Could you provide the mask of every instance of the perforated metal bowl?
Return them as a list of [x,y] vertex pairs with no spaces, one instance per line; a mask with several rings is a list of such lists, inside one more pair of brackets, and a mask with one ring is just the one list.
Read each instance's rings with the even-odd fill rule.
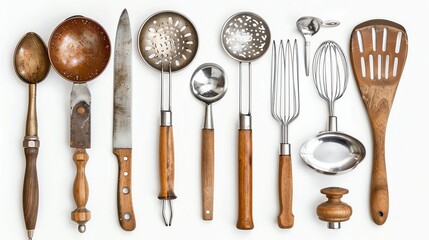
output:
[[141,56],[148,65],[160,72],[162,68],[165,71],[169,71],[169,65],[171,62],[171,71],[173,72],[181,69],[187,66],[195,57],[198,47],[198,37],[196,29],[189,19],[179,13],[171,11],[165,11],[152,14],[142,25],[138,34],[138,48]]
[[221,35],[221,42],[223,47],[227,54],[236,60],[242,62],[249,62],[255,60],[263,55],[268,50],[270,43],[270,31],[266,22],[257,14],[250,12],[240,12],[232,16],[227,20],[222,28]]

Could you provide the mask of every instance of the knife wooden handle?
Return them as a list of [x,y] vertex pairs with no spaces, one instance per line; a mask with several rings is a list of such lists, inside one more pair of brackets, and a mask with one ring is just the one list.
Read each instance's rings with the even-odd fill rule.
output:
[[23,192],[23,207],[25,224],[27,230],[34,230],[36,224],[38,211],[39,199],[38,178],[36,165],[38,152],[38,148],[34,147],[25,147],[24,150],[26,161],[25,175],[24,179]]
[[245,230],[249,230],[254,228],[252,212],[252,129],[245,129],[247,130],[240,129],[239,132],[238,157],[238,181],[239,199],[238,206],[238,218],[236,226],[239,229]]
[[201,161],[201,166],[202,188],[202,203],[203,209],[202,216],[203,220],[213,220],[213,207],[214,185],[214,129],[202,129],[202,138]]
[[131,147],[126,149],[114,149],[113,152],[116,156],[119,164],[118,185],[117,197],[118,211],[119,221],[122,228],[127,231],[131,231],[135,229],[136,223],[132,201],[132,191],[131,193],[132,185],[132,151]]
[[372,172],[371,178],[370,195],[370,201],[371,215],[373,220],[376,224],[380,225],[384,224],[387,219],[389,210],[389,199],[387,177],[385,161],[385,128],[380,128],[376,131],[373,131],[374,146]]
[[159,155],[159,164],[160,182],[160,186],[161,190],[158,196],[159,199],[168,200],[176,199],[177,198],[174,192],[174,152],[173,131],[172,126],[161,126],[160,129]]
[[280,211],[278,215],[278,226],[281,228],[292,228],[294,224],[294,216],[292,212],[292,205],[293,187],[292,174],[292,170],[291,155],[280,155],[279,158],[279,180],[278,178],[279,184],[279,195]]
[[73,187],[73,196],[77,207],[71,214],[72,220],[79,224],[79,231],[84,232],[85,230],[85,224],[90,220],[91,216],[90,210],[86,209],[86,205],[88,200],[89,192],[87,179],[85,173],[85,167],[88,161],[89,157],[85,149],[76,149],[74,154],[73,159],[76,165],[77,170],[75,179]]

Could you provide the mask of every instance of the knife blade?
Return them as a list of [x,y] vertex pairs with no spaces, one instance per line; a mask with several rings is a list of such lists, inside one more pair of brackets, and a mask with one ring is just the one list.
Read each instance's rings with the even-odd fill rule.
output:
[[119,164],[118,185],[118,215],[120,224],[123,229],[127,231],[131,231],[135,229],[136,223],[132,204],[131,183],[132,137],[132,116],[131,112],[132,108],[132,72],[131,45],[132,41],[129,16],[125,8],[121,15],[118,23],[115,43],[114,64],[114,98],[113,131],[113,152],[116,156]]

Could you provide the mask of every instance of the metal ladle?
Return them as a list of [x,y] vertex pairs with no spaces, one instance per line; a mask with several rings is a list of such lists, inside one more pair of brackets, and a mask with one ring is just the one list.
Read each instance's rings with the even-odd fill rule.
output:
[[36,164],[39,146],[36,105],[36,85],[45,79],[50,69],[50,65],[47,48],[40,36],[33,32],[29,32],[22,38],[16,47],[14,57],[14,65],[16,73],[21,80],[29,85],[29,98],[26,127],[26,132],[23,143],[24,150],[26,161],[26,167],[24,180],[23,197],[23,204],[24,216],[28,238],[32,240],[37,219],[39,196],[37,170]]
[[190,85],[191,90],[194,96],[206,104],[204,122],[202,133],[201,165],[202,191],[202,197],[203,211],[202,216],[204,220],[213,220],[214,173],[214,132],[212,108],[212,103],[213,103],[221,99],[225,94],[227,90],[227,79],[224,70],[219,65],[212,63],[205,63],[198,67],[193,74],[191,78]]
[[307,76],[309,76],[310,56],[310,40],[311,36],[312,36],[318,32],[321,27],[333,27],[337,26],[341,23],[340,22],[335,20],[323,21],[316,17],[306,16],[298,19],[296,23],[298,29],[302,34],[305,40],[304,58],[305,64],[305,71]]

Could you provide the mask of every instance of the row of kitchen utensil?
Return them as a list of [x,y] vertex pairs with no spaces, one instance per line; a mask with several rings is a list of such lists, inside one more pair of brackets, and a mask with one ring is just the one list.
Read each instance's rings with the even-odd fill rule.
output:
[[[80,233],[85,231],[85,224],[92,217],[86,206],[89,191],[85,173],[85,166],[89,158],[85,150],[91,146],[90,131],[91,96],[87,83],[101,74],[109,62],[111,49],[109,37],[101,25],[92,19],[81,16],[73,16],[60,23],[52,33],[47,47],[36,33],[27,33],[16,46],[14,67],[20,79],[29,84],[29,104],[24,149],[27,162],[24,181],[23,203],[24,215],[29,239],[33,237],[38,211],[38,188],[36,164],[39,145],[37,133],[36,100],[36,87],[48,74],[51,64],[59,75],[73,83],[71,95],[70,146],[75,149],[74,160],[77,172],[73,188],[73,194],[77,207],[72,213],[72,220],[78,224]],[[388,213],[388,196],[384,154],[384,139],[388,115],[407,55],[407,37],[405,29],[398,24],[385,20],[371,20],[356,26],[351,35],[350,52],[354,74],[371,121],[374,140],[374,153],[371,186],[371,213],[375,223],[382,224],[386,221]],[[193,59],[199,46],[198,35],[192,22],[180,13],[169,11],[162,11],[152,15],[143,23],[138,34],[138,49],[143,60],[151,67],[160,72],[161,84],[161,117],[159,155],[160,193],[158,197],[162,202],[162,216],[166,227],[171,225],[173,214],[171,201],[176,198],[174,191],[174,151],[171,104],[171,74],[189,65]],[[221,44],[229,56],[238,61],[240,89],[239,94],[239,114],[238,165],[239,199],[237,229],[253,229],[252,204],[252,139],[251,106],[252,99],[251,62],[262,56],[269,48],[271,42],[269,26],[261,17],[251,12],[240,12],[230,17],[221,29]],[[343,94],[348,84],[348,69],[346,57],[340,46],[332,41],[325,41],[316,51],[313,61],[312,77],[320,96],[327,101],[329,108],[328,128],[302,145],[300,155],[307,165],[321,173],[332,174],[342,173],[352,170],[365,157],[365,148],[359,140],[337,130],[337,119],[334,113],[334,104]],[[114,49],[114,93],[113,152],[117,157],[119,164],[118,195],[118,211],[119,221],[123,230],[132,231],[136,225],[132,201],[131,180],[132,140],[131,86],[132,72],[131,52],[132,38],[128,12],[124,10],[119,20]],[[292,181],[291,146],[288,141],[288,126],[299,114],[299,93],[298,48],[296,43],[279,41],[278,47],[273,40],[271,70],[271,111],[273,116],[281,125],[281,140],[279,154],[279,195],[280,211],[277,224],[282,228],[292,228],[294,220],[292,209]],[[195,97],[206,103],[201,149],[202,177],[203,220],[213,219],[214,163],[214,133],[212,103],[222,98],[227,89],[227,79],[223,70],[219,65],[208,63],[197,68],[191,79],[191,90]],[[338,21],[323,21],[314,17],[302,17],[297,22],[297,26],[305,38],[305,74],[310,75],[310,39],[321,27],[336,26]],[[341,211],[348,216],[339,219],[338,213],[323,206],[318,214],[321,219],[330,222],[330,227],[336,228],[351,215],[351,207]],[[335,205],[347,189],[329,188],[322,190]],[[248,70],[248,78],[244,80],[243,68]]]

